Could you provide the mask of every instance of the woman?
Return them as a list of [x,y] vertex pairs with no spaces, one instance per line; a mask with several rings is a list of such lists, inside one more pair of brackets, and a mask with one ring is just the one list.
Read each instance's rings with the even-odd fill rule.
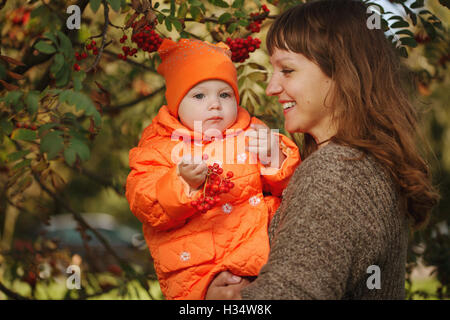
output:
[[267,95],[276,95],[284,108],[286,131],[305,133],[304,161],[297,169],[283,195],[283,200],[269,228],[271,250],[268,263],[264,266],[256,280],[251,283],[228,272],[221,272],[210,284],[206,299],[404,299],[405,268],[409,230],[424,225],[439,196],[432,185],[429,169],[415,146],[417,115],[399,84],[399,63],[391,46],[380,29],[369,30],[365,25],[369,15],[361,1],[341,0],[324,0],[299,5],[284,12],[272,25],[267,36],[267,46],[274,72],[266,91]]

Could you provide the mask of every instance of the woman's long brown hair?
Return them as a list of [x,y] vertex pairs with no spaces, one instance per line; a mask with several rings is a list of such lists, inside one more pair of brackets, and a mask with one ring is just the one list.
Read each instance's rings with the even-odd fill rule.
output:
[[[368,29],[366,22],[373,13],[367,13],[367,8],[361,1],[345,0],[320,0],[295,6],[282,13],[272,25],[267,36],[267,49],[271,56],[276,48],[301,54],[318,65],[323,72],[334,81],[335,86],[332,94],[333,120],[337,125],[337,134],[330,140],[337,143],[354,147],[374,156],[396,182],[404,199],[407,212],[412,221],[415,229],[425,225],[433,208],[439,200],[439,195],[432,182],[430,169],[417,148],[418,136],[417,114],[402,86],[400,74],[401,65],[393,47],[381,29]],[[303,155],[307,156],[317,149],[316,142],[309,134],[305,134]]]

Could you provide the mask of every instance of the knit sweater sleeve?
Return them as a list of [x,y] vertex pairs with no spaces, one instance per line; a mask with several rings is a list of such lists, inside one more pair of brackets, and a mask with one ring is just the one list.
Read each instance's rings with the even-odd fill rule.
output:
[[356,251],[367,246],[360,241],[369,237],[360,235],[367,229],[359,224],[363,220],[360,199],[359,192],[364,192],[364,188],[355,188],[358,173],[352,172],[352,166],[337,157],[321,154],[319,150],[303,162],[297,169],[283,196],[283,201],[276,215],[279,215],[273,234],[268,262],[261,270],[257,279],[241,291],[242,299],[341,299],[344,295],[350,275],[355,276],[352,267],[353,259],[359,255]]

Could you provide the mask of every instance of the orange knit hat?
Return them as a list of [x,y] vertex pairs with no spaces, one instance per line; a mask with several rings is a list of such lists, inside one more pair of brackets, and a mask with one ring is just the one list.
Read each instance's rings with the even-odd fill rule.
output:
[[239,93],[237,83],[237,74],[236,69],[231,60],[231,53],[227,45],[223,43],[213,44],[203,41],[191,39],[182,39],[177,43],[169,39],[165,39],[162,43],[158,51],[162,61],[156,71],[165,77],[166,85],[166,94],[167,106],[170,112],[173,116],[178,117],[178,108],[181,101],[190,89],[202,81],[215,79],[224,81],[230,85],[234,91],[237,103],[239,106]]

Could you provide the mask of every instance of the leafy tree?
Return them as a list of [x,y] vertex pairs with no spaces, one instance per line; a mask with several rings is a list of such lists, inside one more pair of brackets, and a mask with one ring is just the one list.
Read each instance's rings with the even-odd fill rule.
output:
[[[74,256],[43,235],[26,240],[14,238],[13,231],[25,239],[37,222],[47,223],[49,217],[69,212],[76,221],[86,250],[96,238],[112,260],[106,270],[117,279],[111,283],[100,281],[102,270],[95,266],[95,257],[83,265],[82,291],[65,291],[65,299],[82,299],[96,296],[117,288],[121,297],[129,293],[128,283],[135,283],[152,298],[149,280],[156,279],[151,264],[143,269],[131,264],[116,251],[105,236],[90,224],[81,213],[88,211],[108,211],[123,223],[138,226],[124,198],[124,184],[128,171],[128,150],[136,145],[142,129],[149,124],[164,101],[164,81],[155,71],[160,61],[156,52],[163,38],[193,38],[216,42],[223,41],[230,46],[237,67],[242,106],[274,128],[283,128],[283,116],[274,99],[264,94],[269,72],[268,54],[260,44],[268,27],[279,13],[299,2],[290,0],[253,1],[233,0],[179,0],[161,1],[139,0],[88,0],[66,1],[0,1],[0,20],[2,27],[0,54],[0,212],[2,248],[0,263],[5,279],[20,279],[28,283],[31,290],[26,296],[12,290],[0,277],[0,290],[11,299],[39,298],[35,290],[37,283],[51,283],[51,278],[42,276],[41,266],[48,264],[52,275],[65,273],[58,265],[66,266],[73,262]],[[448,85],[449,35],[437,12],[448,16],[448,2],[441,0],[429,7],[421,0],[409,4],[402,0],[392,0],[390,8],[378,1],[367,2],[381,15],[381,27],[405,60],[405,64],[414,74],[416,93],[438,105],[449,98],[443,86]],[[436,226],[448,225],[450,198],[445,192],[443,199],[427,229],[415,234],[410,246],[409,273],[419,257],[436,268],[440,286],[436,296],[440,298],[449,297],[450,271],[449,233],[436,232]],[[437,156],[436,167],[443,169],[439,174],[442,190],[450,190],[450,167],[443,137],[448,133],[450,117],[447,109],[438,106],[424,118],[424,126]],[[298,134],[291,135],[281,129],[301,146],[302,136]],[[80,29],[68,29],[71,24],[76,25],[78,11],[80,20]],[[423,293],[409,290],[408,297],[412,298]],[[425,249],[417,253],[420,244]],[[72,4],[75,11],[67,10]]]

